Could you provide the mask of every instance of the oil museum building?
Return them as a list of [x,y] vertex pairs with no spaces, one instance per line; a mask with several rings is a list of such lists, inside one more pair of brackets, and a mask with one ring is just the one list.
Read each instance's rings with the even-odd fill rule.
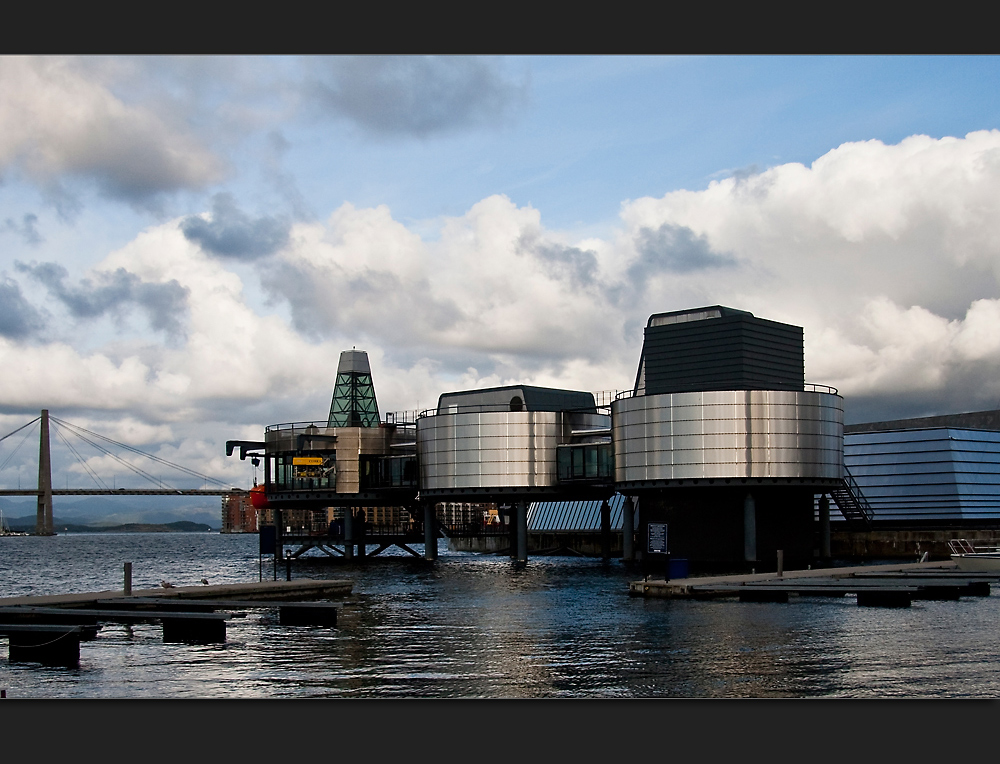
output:
[[[970,434],[956,421],[935,431],[886,427],[849,428],[846,456],[842,398],[835,389],[805,381],[803,329],[721,305],[649,316],[632,389],[599,399],[589,392],[522,385],[442,393],[435,408],[410,416],[380,415],[367,354],[356,350],[343,352],[327,420],[268,426],[261,441],[229,441],[227,451],[264,460],[264,484],[253,491],[255,504],[280,516],[283,511],[336,508],[341,519],[323,542],[358,550],[357,513],[379,507],[400,507],[423,532],[426,556],[435,557],[438,533],[434,506],[497,506],[513,557],[526,560],[529,517],[536,531],[571,506],[590,507],[589,518],[619,536],[626,559],[648,552],[650,524],[668,528],[669,554],[706,564],[767,567],[781,550],[788,566],[807,564],[829,554],[831,524],[867,528],[890,515],[906,520],[920,507],[926,516],[928,493],[907,503],[896,495],[911,489],[922,456],[914,456],[908,475],[890,486],[884,472],[891,453],[993,453],[989,477],[968,478],[966,489],[939,490],[938,510],[995,517],[1000,513],[1000,426]],[[970,498],[980,488],[991,494],[990,500]],[[416,554],[399,535],[393,542]]]

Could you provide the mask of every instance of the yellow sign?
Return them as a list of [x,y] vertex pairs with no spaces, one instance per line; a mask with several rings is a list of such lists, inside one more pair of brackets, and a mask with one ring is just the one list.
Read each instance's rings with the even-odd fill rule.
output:
[[293,465],[297,465],[322,466],[324,461],[322,457],[293,457]]

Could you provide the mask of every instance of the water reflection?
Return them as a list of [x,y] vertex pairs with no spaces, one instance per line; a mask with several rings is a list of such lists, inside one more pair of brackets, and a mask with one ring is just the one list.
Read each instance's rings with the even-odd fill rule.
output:
[[[164,645],[159,625],[105,626],[96,641],[82,643],[80,670],[71,671],[8,663],[0,651],[0,684],[11,697],[455,697],[517,698],[540,697],[997,697],[1000,686],[1000,646],[994,629],[1000,606],[998,595],[950,602],[915,602],[911,609],[859,608],[853,598],[791,598],[789,604],[644,600],[626,595],[631,574],[618,562],[548,556],[518,567],[505,558],[445,552],[436,564],[405,557],[349,564],[308,558],[295,565],[296,577],[351,577],[356,589],[342,612],[338,629],[279,626],[273,611],[254,611],[230,622],[226,646]],[[5,539],[0,568],[2,595],[120,588],[121,561],[133,560],[137,588],[164,580],[194,586],[203,576],[214,583],[258,580],[257,538],[211,534],[139,534],[115,537],[96,535]]]

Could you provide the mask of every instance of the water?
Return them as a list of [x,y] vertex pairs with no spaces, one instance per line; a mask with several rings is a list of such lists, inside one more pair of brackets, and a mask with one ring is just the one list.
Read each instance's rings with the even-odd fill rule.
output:
[[[1000,594],[951,602],[917,602],[909,609],[859,608],[853,598],[793,598],[789,604],[647,600],[627,596],[630,574],[621,563],[569,557],[537,557],[521,568],[506,558],[443,551],[436,564],[401,556],[345,566],[310,557],[294,566],[294,577],[350,578],[356,583],[336,629],[278,626],[274,611],[255,611],[229,622],[226,645],[194,646],[163,643],[159,625],[105,625],[95,641],[81,643],[80,669],[53,669],[7,662],[5,647],[0,648],[0,685],[10,698],[355,698],[378,697],[477,698],[771,698],[1000,697]],[[155,534],[66,534],[50,538],[14,537],[0,538],[0,596],[121,589],[123,561],[132,561],[134,588],[156,587],[164,578],[178,586],[259,580],[256,535]]]

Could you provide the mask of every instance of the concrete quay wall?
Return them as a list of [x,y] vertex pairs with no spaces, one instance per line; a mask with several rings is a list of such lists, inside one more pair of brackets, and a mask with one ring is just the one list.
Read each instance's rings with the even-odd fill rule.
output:
[[831,556],[836,559],[919,559],[926,551],[930,558],[945,559],[950,557],[949,539],[966,538],[976,546],[1000,545],[1000,529],[952,529],[948,530],[883,530],[861,531],[832,531],[831,536]]

